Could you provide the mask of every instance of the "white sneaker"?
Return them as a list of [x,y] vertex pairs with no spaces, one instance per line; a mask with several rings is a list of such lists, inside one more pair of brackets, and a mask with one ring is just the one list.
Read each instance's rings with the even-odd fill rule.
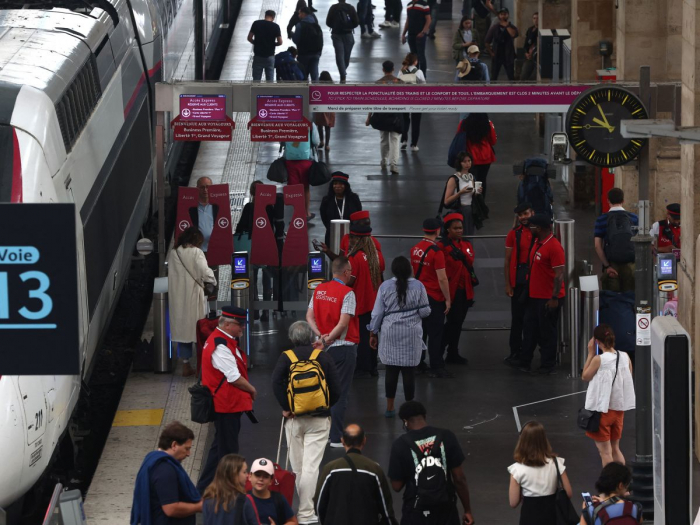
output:
[[406,150],[408,146],[408,143],[406,142],[401,142],[400,146],[401,150]]
[[416,145],[412,145],[411,148],[412,151],[415,152],[419,151],[419,147]]
[[372,38],[370,34],[368,33],[362,33],[361,35],[361,39],[368,39]]
[[383,28],[388,28],[392,27],[392,22],[387,20],[385,20],[385,21],[379,24],[378,23],[378,27]]
[[400,23],[396,21],[392,21],[391,23],[391,27],[396,28],[400,27]]
[[333,441],[329,442],[329,446],[332,448],[344,448],[344,446],[342,442],[331,442]]
[[369,38],[376,39],[381,38],[381,34],[380,34],[376,32],[373,32],[369,34]]

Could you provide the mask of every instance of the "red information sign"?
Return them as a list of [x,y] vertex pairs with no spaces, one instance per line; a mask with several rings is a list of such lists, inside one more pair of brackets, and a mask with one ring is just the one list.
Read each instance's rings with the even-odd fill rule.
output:
[[304,116],[302,121],[295,122],[273,121],[261,121],[256,118],[250,121],[248,125],[251,131],[251,141],[256,142],[301,142],[309,139],[310,122]]
[[274,207],[276,200],[276,185],[262,184],[255,185],[254,213],[252,239],[250,258],[251,265],[268,265],[278,267],[280,262],[278,249],[274,231],[274,226],[270,221],[267,211],[267,206]]
[[201,121],[225,121],[227,117],[226,110],[226,95],[212,95],[180,94],[180,116],[182,120]]
[[286,206],[292,206],[294,211],[288,227],[282,254],[282,267],[304,265],[307,263],[308,249],[308,238],[307,221],[304,194],[304,186],[300,184],[299,185],[285,186],[284,191],[284,202]]
[[303,95],[257,95],[257,109],[256,116],[259,121],[303,121]]

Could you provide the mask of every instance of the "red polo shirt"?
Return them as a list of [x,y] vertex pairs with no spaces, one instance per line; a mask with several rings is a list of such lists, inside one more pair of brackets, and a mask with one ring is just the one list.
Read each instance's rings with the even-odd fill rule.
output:
[[475,256],[473,247],[469,241],[461,240],[452,242],[452,246],[446,245],[441,241],[437,244],[443,252],[445,260],[446,272],[448,278],[451,300],[454,301],[456,290],[465,288],[467,299],[474,299],[473,287],[470,274],[463,262],[454,258],[449,254],[455,249],[460,250],[466,257],[469,264],[473,266]]
[[[530,262],[530,269],[529,294],[531,298],[540,299],[552,299],[553,295],[553,287],[555,274],[554,269],[565,265],[565,256],[564,251],[559,241],[551,233],[548,238],[543,241],[536,240],[531,253]],[[563,281],[557,297],[561,298],[565,296],[565,288]]]
[[372,311],[377,295],[377,291],[373,286],[371,278],[369,265],[367,259],[367,255],[362,251],[358,251],[349,258],[352,269],[352,275],[356,277],[352,288],[355,293],[357,305],[356,314],[358,316]]
[[[437,243],[428,239],[424,239],[411,249],[411,264],[413,269],[414,275],[418,275],[418,269],[421,264],[421,260],[423,260],[421,272],[418,278],[424,285],[429,296],[436,301],[444,302],[445,298],[440,287],[436,271],[445,269],[445,258],[444,253],[439,249],[429,249],[433,246],[437,248]],[[425,254],[425,259],[422,258]]]
[[[524,227],[520,224],[518,227],[510,230],[506,238],[505,247],[513,249],[511,255],[509,272],[510,278],[510,283],[511,287],[515,287],[516,283],[516,269],[518,264],[528,263],[529,257],[529,251],[531,247],[532,239],[532,233],[529,227]],[[520,239],[520,246],[518,250],[516,247],[516,235],[519,230],[521,230]],[[518,252],[516,261],[516,251]]]

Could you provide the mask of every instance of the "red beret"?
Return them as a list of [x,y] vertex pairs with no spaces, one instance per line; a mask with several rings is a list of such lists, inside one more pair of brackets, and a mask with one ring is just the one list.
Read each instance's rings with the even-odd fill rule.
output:
[[364,219],[369,219],[369,211],[365,210],[361,211],[358,211],[351,214],[349,218],[352,221],[356,221]]
[[443,218],[443,223],[446,224],[451,221],[456,220],[460,220],[458,221],[464,222],[464,218],[462,214],[454,212],[447,215]]

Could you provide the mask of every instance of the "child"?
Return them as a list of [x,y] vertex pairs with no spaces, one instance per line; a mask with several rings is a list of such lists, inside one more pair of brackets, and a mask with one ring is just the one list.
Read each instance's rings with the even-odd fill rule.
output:
[[[252,507],[258,518],[258,522],[250,522],[247,518],[244,525],[297,525],[298,521],[292,509],[284,497],[278,492],[269,491],[274,475],[274,467],[271,461],[262,457],[254,461],[250,470],[249,478],[252,488],[246,503],[246,508]],[[245,512],[246,517],[250,514]]]

